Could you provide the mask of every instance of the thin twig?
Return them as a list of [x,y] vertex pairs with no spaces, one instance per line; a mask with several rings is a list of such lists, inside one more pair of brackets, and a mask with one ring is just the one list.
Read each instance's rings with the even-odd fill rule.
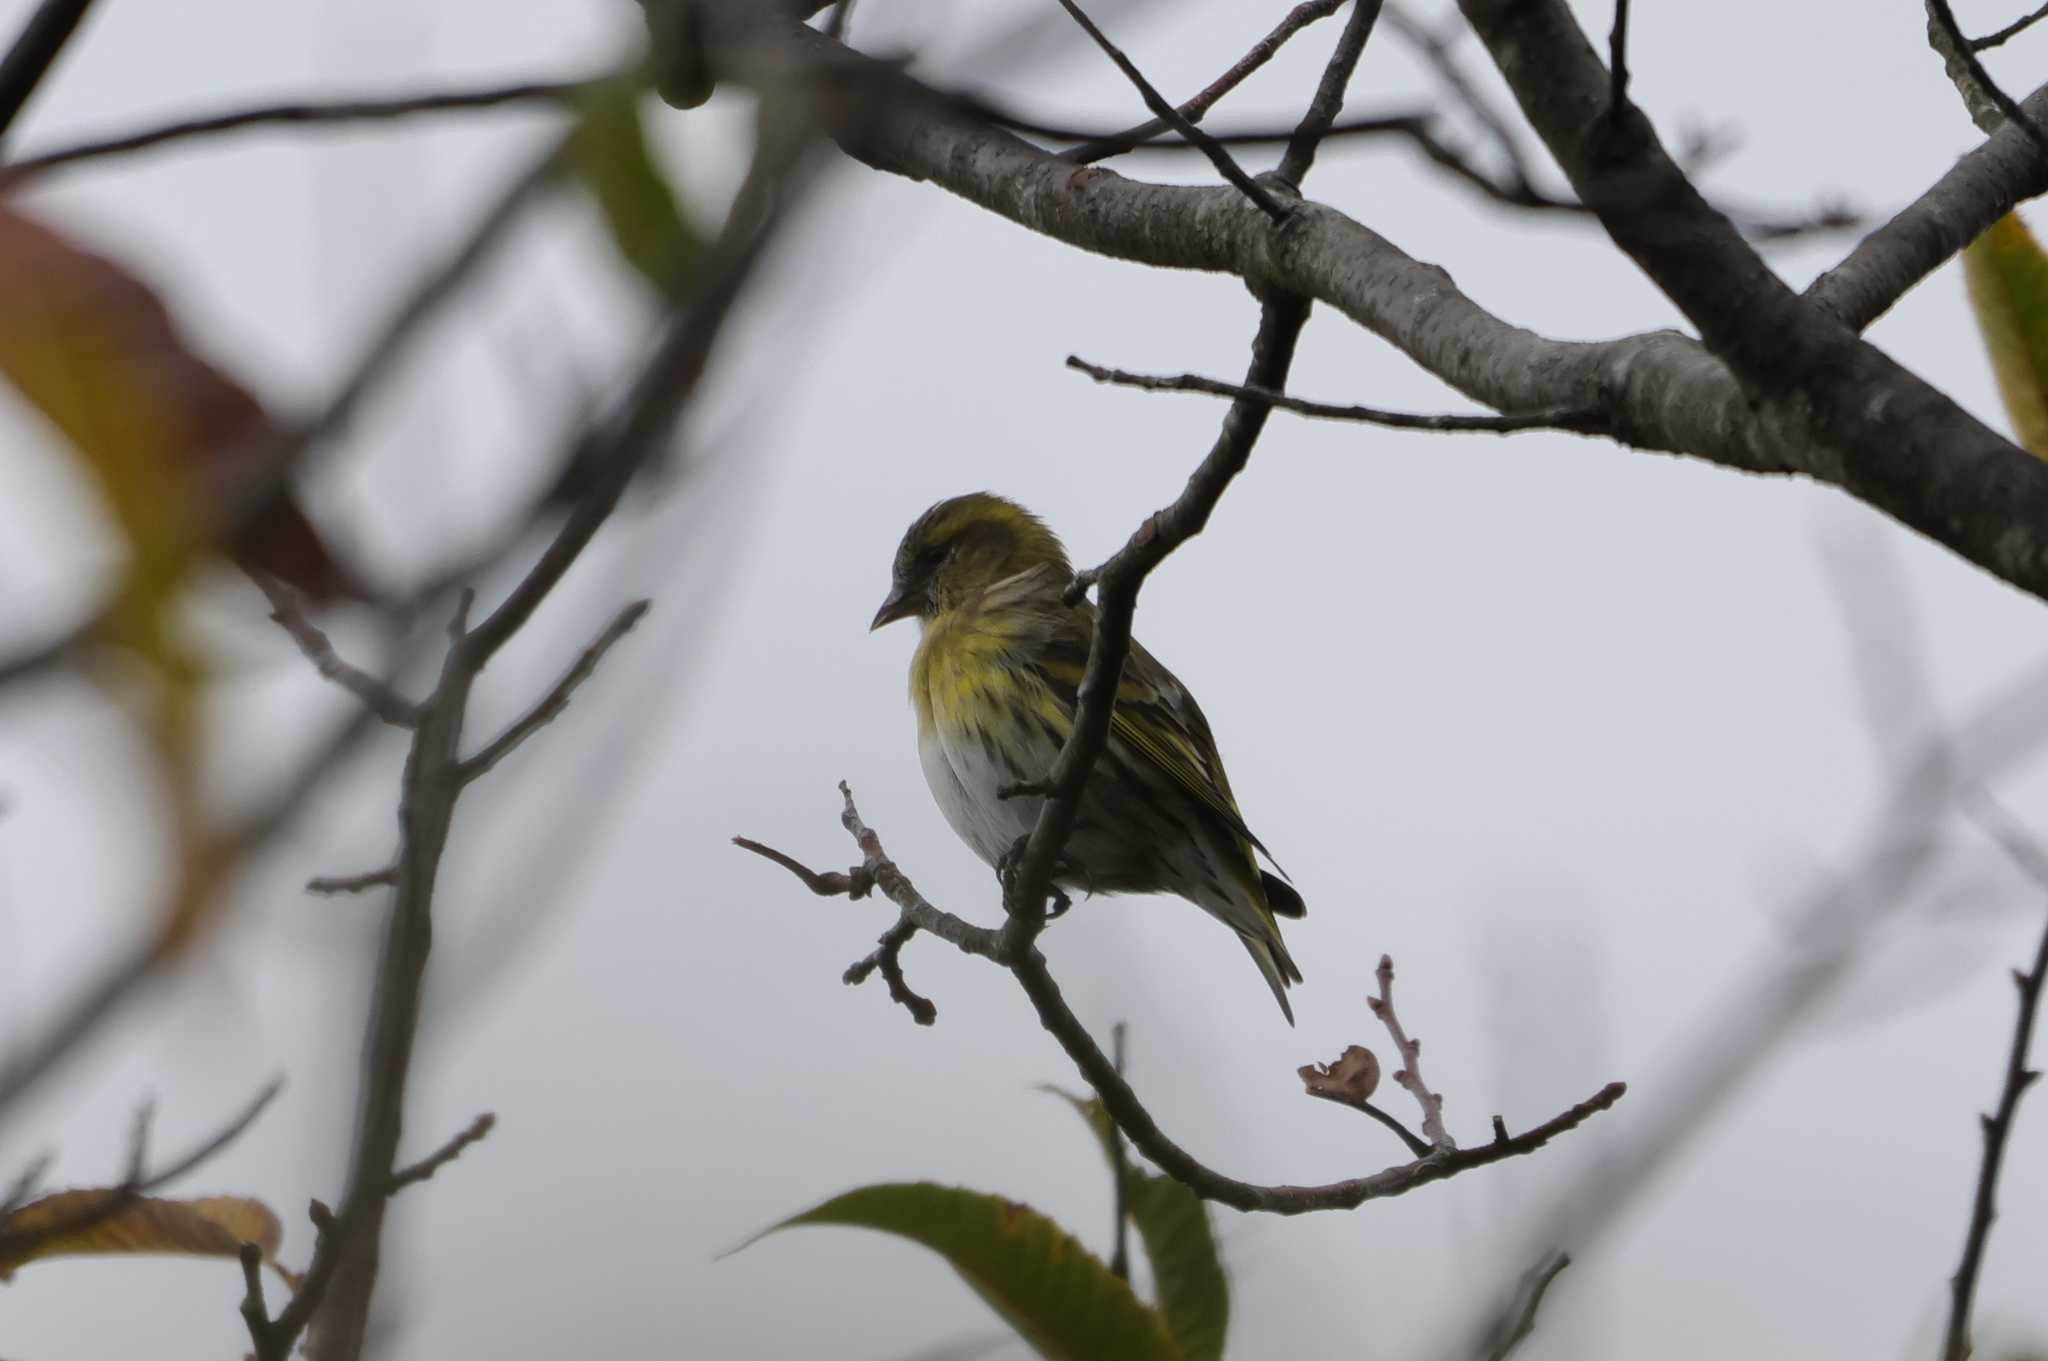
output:
[[1232,398],[1253,398],[1283,410],[1316,418],[1372,424],[1392,428],[1424,431],[1509,433],[1534,430],[1558,429],[1595,434],[1604,423],[1599,413],[1559,408],[1523,414],[1447,414],[1407,413],[1356,405],[1339,405],[1303,399],[1261,386],[1231,383],[1188,373],[1170,376],[1146,375],[1100,366],[1070,355],[1065,365],[1103,383],[1157,392],[1192,392]]
[[258,1361],[267,1361],[274,1353],[270,1342],[271,1324],[262,1279],[264,1256],[261,1246],[252,1242],[245,1242],[240,1247],[238,1255],[246,1289],[239,1310],[251,1339],[253,1357]]
[[[1112,1124],[1107,1134],[1113,1174],[1113,1247],[1109,1269],[1120,1279],[1129,1281],[1128,1228],[1128,1160],[1121,1131]],[[1127,1027],[1126,1022],[1118,1021],[1112,1025],[1112,1059],[1115,1069],[1120,1076],[1126,1074],[1126,1049]]]
[[1296,1071],[1304,1081],[1305,1094],[1364,1113],[1395,1134],[1415,1157],[1426,1157],[1434,1151],[1430,1143],[1414,1133],[1396,1117],[1369,1099],[1377,1085],[1380,1069],[1377,1059],[1366,1046],[1350,1045],[1334,1063],[1304,1065]]
[[[1198,123],[1221,98],[1271,60],[1285,43],[1304,28],[1334,13],[1346,0],[1303,0],[1243,57],[1198,94],[1176,107],[1178,112],[1188,123]],[[1061,159],[1086,165],[1127,152],[1171,129],[1173,125],[1165,118],[1153,118],[1127,129],[1092,140],[1059,153]]]
[[[1935,43],[1937,51],[1955,66],[1959,66],[1981,95],[1989,100],[2006,120],[2022,128],[2042,155],[2048,155],[2048,132],[2032,119],[2013,97],[2003,90],[1989,75],[1972,46],[1962,33],[1948,0],[1924,0],[1936,33],[1943,41]],[[1969,90],[1963,90],[1967,102]]]
[[1525,1272],[1518,1285],[1512,1307],[1499,1319],[1502,1326],[1498,1337],[1486,1343],[1481,1354],[1484,1361],[1504,1361],[1533,1331],[1536,1315],[1552,1283],[1571,1262],[1569,1255],[1561,1251],[1548,1254]]
[[[2044,928],[2030,971],[2015,970],[2011,976],[2018,992],[2017,1012],[1997,1109],[1992,1115],[1980,1116],[1983,1148],[1963,1253],[1951,1281],[1951,1305],[1945,1332],[1943,1361],[1966,1361],[1971,1353],[1971,1314],[1989,1233],[1996,1218],[1996,1187],[2020,1099],[2041,1073],[2028,1067],[2029,1052],[2044,983],[2048,976],[2048,925]],[[2038,882],[2048,882],[2048,851],[1980,788],[1965,806],[1971,817]]]
[[[901,962],[901,952],[918,930],[915,922],[900,917],[879,939],[877,949],[847,968],[841,980],[848,985],[860,985],[877,971],[882,974],[891,1000],[904,1007],[919,1026],[932,1026],[937,1018],[936,1005],[909,986]],[[743,841],[751,849],[758,849],[780,863],[787,863],[786,858]]]
[[285,1354],[318,1313],[308,1348],[315,1361],[351,1361],[360,1356],[379,1269],[382,1233],[421,1018],[436,882],[464,777],[460,738],[474,686],[493,657],[542,605],[612,514],[630,480],[661,445],[695,392],[734,303],[780,219],[779,205],[792,190],[793,147],[763,148],[728,220],[684,303],[654,343],[616,405],[578,443],[594,472],[559,530],[498,607],[473,628],[467,623],[472,594],[465,592],[453,618],[439,679],[415,730],[400,801],[401,833],[396,890],[379,964],[364,1052],[355,1142],[341,1205],[320,1235],[304,1282],[270,1330]]
[[121,1180],[77,1212],[50,1223],[17,1232],[5,1228],[6,1216],[0,1213],[0,1260],[14,1260],[33,1251],[42,1243],[86,1230],[121,1213],[138,1199],[190,1173],[220,1154],[254,1123],[284,1087],[282,1077],[272,1079],[243,1110],[189,1152],[154,1171],[147,1169],[148,1133],[154,1107],[146,1102],[138,1108],[130,1138],[127,1165]]
[[543,699],[478,753],[462,762],[458,776],[466,782],[483,776],[541,728],[556,719],[566,709],[577,688],[589,678],[609,650],[644,617],[652,604],[648,599],[635,600],[620,611],[584,651]]
[[375,889],[395,886],[399,868],[394,864],[376,870],[349,876],[323,876],[309,879],[305,885],[306,891],[323,896],[335,896],[368,892]]
[[[1234,400],[1211,447],[1173,504],[1147,518],[1114,555],[1095,569],[1079,574],[1068,592],[1077,599],[1090,583],[1097,587],[1095,621],[1082,680],[1077,689],[1073,726],[1048,776],[1049,791],[1005,889],[1004,949],[1012,960],[1024,959],[1044,921],[1044,906],[1057,863],[1079,813],[1081,795],[1094,764],[1106,746],[1120,677],[1129,648],[1137,595],[1146,578],[1174,550],[1201,531],[1232,480],[1244,468],[1273,408],[1261,398],[1244,397]],[[1246,377],[1247,385],[1277,389],[1284,387],[1309,304],[1298,298],[1277,294],[1264,300]]]
[[730,839],[736,845],[777,864],[799,877],[814,894],[821,896],[846,896],[856,900],[866,897],[873,887],[873,879],[862,866],[857,866],[852,874],[813,871],[785,853],[743,836],[735,836]]
[[186,118],[127,133],[100,138],[30,155],[0,166],[0,185],[10,185],[63,166],[141,151],[169,143],[255,127],[293,125],[335,125],[398,119],[420,114],[481,109],[526,102],[569,103],[592,84],[589,80],[507,82],[468,90],[385,97],[363,97],[335,100],[284,102]]
[[1979,52],[2000,46],[2048,16],[2048,3],[1992,34],[1969,41],[1968,46],[1972,51]]
[[388,1194],[395,1195],[405,1188],[431,1179],[440,1169],[456,1159],[469,1147],[485,1138],[494,1128],[496,1120],[494,1113],[485,1112],[426,1157],[393,1173],[390,1179]]
[[[925,901],[885,854],[877,835],[861,818],[845,783],[842,821],[862,849],[865,869],[913,927],[943,938],[960,950],[1005,965],[1030,999],[1041,1021],[1097,1093],[1114,1124],[1152,1163],[1202,1197],[1240,1209],[1289,1215],[1352,1208],[1367,1201],[1399,1195],[1468,1170],[1532,1152],[1612,1106],[1627,1092],[1625,1084],[1612,1082],[1584,1102],[1517,1136],[1498,1124],[1492,1142],[1467,1148],[1438,1150],[1371,1175],[1319,1186],[1261,1185],[1227,1177],[1196,1160],[1166,1135],[1064,1000],[1040,952],[1027,945],[1021,956],[1011,952],[1005,933],[978,927]],[[790,866],[807,884],[825,877]],[[768,857],[784,864],[780,853]]]
[[54,1155],[46,1152],[31,1159],[9,1186],[4,1196],[0,1196],[0,1225],[4,1225],[6,1218],[29,1200],[54,1161]]
[[11,126],[25,104],[47,74],[93,0],[43,0],[8,51],[4,61],[0,61],[0,134]]
[[1420,1041],[1407,1035],[1395,1011],[1392,995],[1394,972],[1390,955],[1382,955],[1375,973],[1379,994],[1367,999],[1367,1005],[1388,1031],[1396,1046],[1402,1065],[1393,1075],[1395,1081],[1412,1094],[1421,1110],[1423,1135],[1437,1152],[1455,1152],[1458,1147],[1442,1121],[1443,1098],[1427,1086],[1420,1072]]
[[320,675],[355,696],[366,708],[385,723],[407,730],[417,725],[420,707],[383,680],[341,658],[324,632],[306,616],[297,592],[287,584],[259,571],[253,576],[272,606],[271,616],[287,633]]
[[1618,117],[1626,105],[1630,75],[1627,63],[1627,49],[1630,0],[1614,0],[1613,16],[1609,39],[1610,81],[1608,113],[1610,118]]
[[1344,103],[1350,80],[1381,12],[1382,0],[1352,0],[1353,8],[1311,101],[1289,140],[1276,174],[1298,188],[1302,185],[1323,140],[1329,136]]
[[1113,44],[1073,0],[1058,0],[1062,6],[1132,83],[1155,116],[1165,121],[1186,140],[1201,149],[1222,175],[1264,213],[1276,222],[1285,220],[1288,212],[1239,166],[1227,151],[1167,102],[1123,52]]
[[1400,5],[1388,4],[1382,19],[1414,48],[1435,73],[1440,84],[1484,129],[1507,163],[1513,183],[1526,191],[1532,189],[1527,155],[1507,119],[1481,93],[1452,53],[1451,40],[1409,15]]

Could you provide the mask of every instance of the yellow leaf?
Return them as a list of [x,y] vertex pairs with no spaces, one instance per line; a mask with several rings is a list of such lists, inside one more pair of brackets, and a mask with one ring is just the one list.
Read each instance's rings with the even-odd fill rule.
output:
[[261,1201],[240,1197],[171,1199],[134,1195],[110,1188],[62,1191],[31,1202],[10,1215],[0,1227],[0,1280],[8,1279],[23,1263],[61,1256],[94,1256],[118,1254],[184,1254],[237,1257],[243,1243],[254,1243],[274,1269],[290,1278],[274,1260],[283,1235],[278,1219]]
[[1967,290],[2017,442],[2038,456],[2048,457],[2048,257],[2018,215],[2008,215],[1997,222],[1962,253]]

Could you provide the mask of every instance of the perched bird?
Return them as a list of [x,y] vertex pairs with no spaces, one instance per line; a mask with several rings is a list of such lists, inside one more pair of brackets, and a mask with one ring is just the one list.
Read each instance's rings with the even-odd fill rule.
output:
[[[1043,522],[1016,503],[986,492],[940,501],[911,524],[896,554],[891,589],[870,628],[915,616],[923,632],[909,674],[923,769],[933,795],[955,832],[990,865],[999,866],[1036,823],[1043,800],[1031,794],[998,795],[1017,786],[1043,786],[1071,729],[1095,620],[1092,604],[1064,602],[1075,575],[1061,543]],[[1284,945],[1275,917],[1306,915],[1302,897],[1281,877],[1260,867],[1254,852],[1269,855],[1239,814],[1211,732],[1191,693],[1160,663],[1134,641],[1122,671],[1108,745],[1092,771],[1054,883],[1092,893],[1166,892],[1193,902],[1237,932],[1291,1024],[1294,1018],[1284,989],[1302,976]]]

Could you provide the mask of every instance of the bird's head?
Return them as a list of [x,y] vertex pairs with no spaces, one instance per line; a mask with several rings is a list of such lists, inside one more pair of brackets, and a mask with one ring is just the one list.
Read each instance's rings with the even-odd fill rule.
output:
[[909,527],[895,555],[890,592],[877,612],[870,629],[910,616],[926,619],[974,599],[993,584],[1034,568],[1049,567],[1062,585],[1073,573],[1060,541],[1040,519],[1016,503],[990,493],[980,492],[954,497],[932,506]]

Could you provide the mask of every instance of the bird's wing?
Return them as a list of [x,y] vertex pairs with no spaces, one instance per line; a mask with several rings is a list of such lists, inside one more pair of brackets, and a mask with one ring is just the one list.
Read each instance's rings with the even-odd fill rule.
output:
[[[1214,815],[1279,868],[1271,853],[1248,827],[1237,808],[1211,731],[1192,695],[1166,667],[1133,640],[1124,666],[1111,723],[1111,735]],[[1093,614],[1076,608],[1039,653],[1043,677],[1071,714],[1074,710],[1092,635]]]

